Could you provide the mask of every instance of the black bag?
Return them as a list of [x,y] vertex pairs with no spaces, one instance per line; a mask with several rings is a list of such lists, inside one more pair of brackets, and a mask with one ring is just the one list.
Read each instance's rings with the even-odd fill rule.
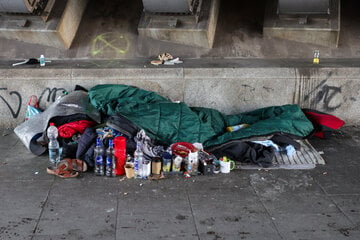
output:
[[126,118],[120,115],[112,115],[107,118],[106,123],[107,126],[112,128],[118,131],[126,137],[126,152],[129,153],[133,153],[136,149],[136,143],[134,139],[139,131],[140,131],[140,128]]

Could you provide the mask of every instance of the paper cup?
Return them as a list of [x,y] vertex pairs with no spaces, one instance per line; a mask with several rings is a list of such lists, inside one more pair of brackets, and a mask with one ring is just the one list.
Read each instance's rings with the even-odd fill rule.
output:
[[159,160],[157,161],[152,161],[152,174],[157,175],[161,173],[161,161]]
[[125,173],[127,178],[134,178],[134,169],[133,164],[126,164],[125,167]]

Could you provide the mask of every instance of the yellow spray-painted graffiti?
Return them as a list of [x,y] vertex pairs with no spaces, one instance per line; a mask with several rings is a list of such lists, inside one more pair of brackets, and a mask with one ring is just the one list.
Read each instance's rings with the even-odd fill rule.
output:
[[120,33],[116,32],[106,32],[95,37],[92,43],[91,55],[94,57],[100,57],[115,58],[119,57],[127,52],[130,46],[129,47],[130,44],[128,38]]

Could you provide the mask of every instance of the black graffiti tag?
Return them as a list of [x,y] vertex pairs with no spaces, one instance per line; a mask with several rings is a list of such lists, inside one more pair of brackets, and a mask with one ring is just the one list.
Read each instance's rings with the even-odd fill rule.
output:
[[49,89],[51,88],[45,88],[41,94],[39,98],[39,106],[41,102],[41,100],[42,102],[44,95],[45,97],[47,92],[47,96],[46,101],[48,102],[52,101],[50,102],[55,102],[57,96],[57,92],[61,91],[61,93],[67,92],[66,91],[66,89],[62,88],[55,88]]
[[[0,95],[0,97],[7,106],[11,112],[11,113],[13,117],[13,118],[17,118],[19,114],[21,108],[22,102],[22,98],[20,94],[16,91],[10,91],[9,93],[10,97],[12,95],[16,95],[18,99],[19,102],[17,110],[15,112],[14,110],[8,102],[4,97]],[[0,90],[7,90],[7,88],[0,88]]]
[[309,99],[311,94],[317,91],[315,96],[316,97],[311,100],[311,105],[313,105],[317,104],[321,102],[323,103],[323,108],[327,111],[333,111],[340,107],[341,103],[338,104],[334,106],[331,106],[331,102],[337,94],[341,94],[341,87],[330,86],[326,84],[327,80],[327,79],[320,81],[320,83],[312,91],[307,94],[304,98],[305,101]]

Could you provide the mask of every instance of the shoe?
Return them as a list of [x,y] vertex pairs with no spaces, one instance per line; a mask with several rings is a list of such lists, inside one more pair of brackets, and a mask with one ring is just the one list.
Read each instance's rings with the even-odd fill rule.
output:
[[87,170],[87,164],[83,161],[79,159],[73,159],[67,158],[63,160],[62,160],[58,163],[56,168],[50,167],[47,168],[47,172],[48,174],[52,174],[58,176],[62,178],[71,178],[76,177],[78,176],[80,172],[86,172]]
[[158,56],[159,60],[163,61],[167,61],[173,59],[173,56],[171,54],[167,53],[163,53]]
[[50,174],[57,176],[61,178],[73,178],[78,176],[79,174],[79,172],[68,170],[63,170],[56,168],[55,169],[51,167],[48,167],[47,169],[47,173]]

